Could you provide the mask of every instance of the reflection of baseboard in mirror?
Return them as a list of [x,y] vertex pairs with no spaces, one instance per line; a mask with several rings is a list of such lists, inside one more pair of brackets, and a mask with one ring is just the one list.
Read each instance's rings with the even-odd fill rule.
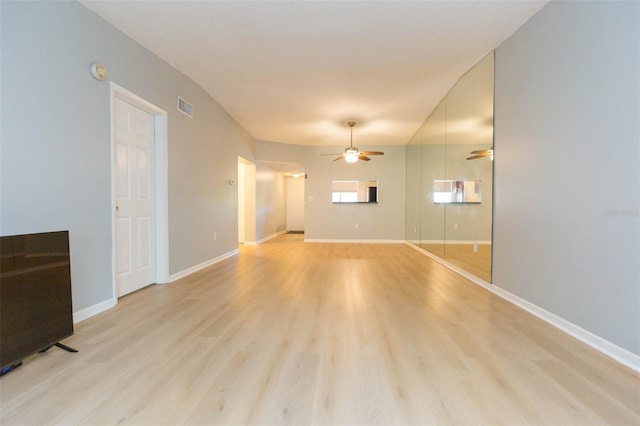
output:
[[477,204],[481,203],[481,199],[480,180],[435,180],[433,187],[433,202],[437,204],[445,203],[446,204],[462,204],[466,203]]
[[378,203],[378,183],[375,179],[371,181],[332,181],[332,203]]

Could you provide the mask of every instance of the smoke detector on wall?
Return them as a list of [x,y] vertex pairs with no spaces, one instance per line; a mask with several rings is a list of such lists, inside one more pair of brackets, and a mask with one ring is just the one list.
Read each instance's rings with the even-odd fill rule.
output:
[[106,79],[107,74],[106,69],[103,64],[95,63],[91,65],[91,73],[94,78],[100,81],[102,81]]

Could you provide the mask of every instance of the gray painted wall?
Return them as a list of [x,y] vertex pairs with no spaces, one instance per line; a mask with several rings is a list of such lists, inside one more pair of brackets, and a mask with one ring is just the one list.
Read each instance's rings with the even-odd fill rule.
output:
[[255,152],[256,158],[260,160],[290,163],[300,163],[304,162],[306,146],[259,140],[255,140]]
[[640,179],[639,7],[638,2],[551,2],[496,50],[494,263],[493,280],[495,284],[635,354],[640,354]]
[[[373,157],[369,162],[359,161],[353,165],[342,161],[333,162],[333,157],[320,156],[321,153],[334,152],[341,152],[345,147],[306,147],[305,168],[308,175],[305,190],[307,201],[305,207],[305,239],[361,239],[404,240],[405,220],[405,185],[406,151],[405,146],[357,146],[362,151],[384,151],[386,155]],[[332,180],[378,180],[379,184],[378,190],[379,200],[378,204],[331,204],[331,184]],[[353,227],[356,223],[360,226],[357,230]],[[309,201],[308,197],[313,197],[313,201]]]
[[[0,232],[4,235],[63,229],[70,229],[74,312],[110,299],[112,295],[110,160],[110,84],[92,79],[88,68],[93,61],[105,64],[111,80],[168,112],[168,149],[170,274],[179,272],[237,248],[237,188],[227,183],[237,175],[237,155],[253,160],[253,138],[195,83],[130,39],[77,2],[2,2],[1,33],[2,63],[1,160]],[[190,120],[175,109],[178,94],[194,104],[194,119]],[[258,219],[267,222],[270,209],[265,208]]]
[[[278,161],[302,164],[308,176],[305,183],[305,239],[326,239],[347,240],[351,239],[374,240],[404,240],[405,216],[405,179],[406,159],[405,146],[357,146],[361,150],[383,151],[386,155],[372,157],[372,161],[349,165],[343,161],[333,162],[334,157],[322,156],[320,154],[331,152],[343,152],[344,146],[322,147],[303,146],[265,141],[256,141],[256,156],[257,160]],[[345,204],[339,205],[331,203],[331,180],[379,180],[379,204]],[[354,228],[356,222],[359,226],[358,230]],[[314,201],[307,201],[310,195]]]

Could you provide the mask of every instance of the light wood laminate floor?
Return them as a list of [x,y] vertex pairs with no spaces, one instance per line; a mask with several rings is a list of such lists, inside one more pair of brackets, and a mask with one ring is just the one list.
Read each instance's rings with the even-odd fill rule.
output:
[[64,342],[80,351],[74,355],[55,348],[27,359],[23,366],[0,379],[0,425],[61,424],[215,425],[242,424],[392,425],[413,424],[557,425],[640,424],[640,379],[639,375],[470,282],[404,244],[352,244],[302,243],[302,235],[286,235],[258,246],[242,247],[240,254],[171,284],[149,287],[121,299],[115,308],[77,324],[75,335]]

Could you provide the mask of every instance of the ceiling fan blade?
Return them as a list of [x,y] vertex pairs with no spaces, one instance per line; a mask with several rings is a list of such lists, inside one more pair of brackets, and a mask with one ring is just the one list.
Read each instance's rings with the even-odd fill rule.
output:
[[334,162],[344,158],[341,154],[340,156],[333,160]]
[[492,155],[490,153],[487,153],[483,154],[479,154],[471,156],[466,158],[467,160],[471,160],[488,157],[488,156]]
[[342,153],[331,153],[327,154],[320,154],[320,156],[329,156],[342,155]]
[[479,150],[475,150],[470,152],[470,156],[465,159],[469,160],[472,160],[480,158],[489,157],[489,156],[493,157],[494,152],[493,147],[489,149]]
[[357,157],[361,160],[366,161],[370,161],[371,159],[365,155],[362,154],[364,153],[360,153],[359,157]]
[[384,152],[376,151],[362,151],[361,154],[368,155],[384,155]]

